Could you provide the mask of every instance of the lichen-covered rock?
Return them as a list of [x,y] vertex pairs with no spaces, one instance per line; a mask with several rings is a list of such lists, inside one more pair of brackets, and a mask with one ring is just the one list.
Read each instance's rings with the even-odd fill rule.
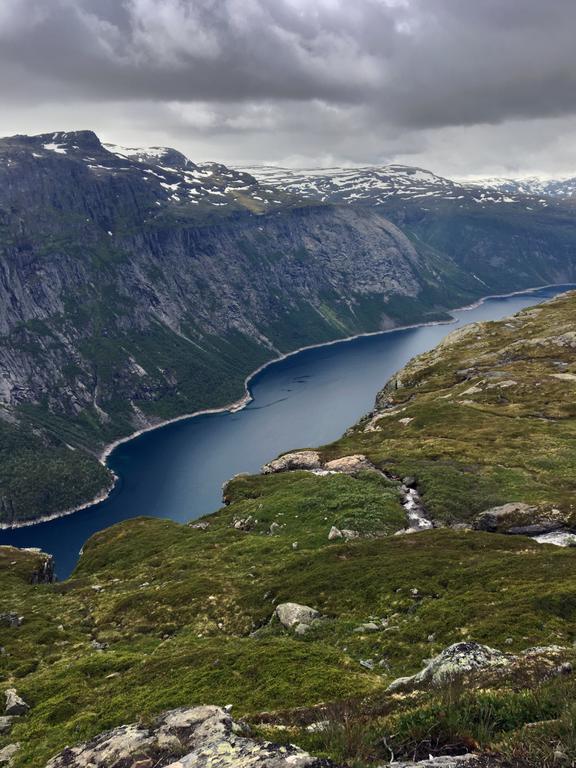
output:
[[315,620],[320,618],[320,613],[316,610],[308,606],[298,604],[289,602],[278,605],[275,610],[275,615],[285,628],[290,629],[300,624],[309,625]]
[[344,456],[327,462],[324,466],[325,469],[331,471],[345,473],[353,473],[365,470],[373,470],[375,467],[363,454],[355,454],[354,455]]
[[479,756],[472,754],[467,754],[463,755],[439,756],[416,762],[404,762],[402,761],[393,763],[394,768],[461,768],[462,765],[468,768],[474,768],[478,767],[487,768],[491,766],[497,766],[496,762],[484,759],[480,760]]
[[13,758],[19,749],[20,745],[19,743],[13,743],[15,744],[10,744],[1,749],[0,750],[0,765],[11,765]]
[[309,470],[322,468],[320,454],[316,451],[301,451],[288,453],[264,465],[261,470],[263,474],[269,474],[287,471],[298,470]]
[[475,671],[483,669],[508,667],[511,663],[512,657],[488,646],[472,642],[462,642],[451,645],[434,658],[416,675],[396,679],[388,688],[388,692],[404,691],[426,686],[439,686]]
[[566,522],[564,517],[559,509],[545,510],[540,510],[536,507],[525,503],[514,502],[486,510],[478,515],[475,522],[475,528],[483,531],[504,533],[520,535],[538,535],[552,532],[562,528]]
[[10,716],[17,716],[25,714],[30,708],[28,704],[20,697],[15,689],[12,688],[5,691],[5,698],[6,702],[5,707],[5,715]]
[[335,526],[332,526],[329,532],[328,536],[328,540],[330,541],[338,539],[343,537],[342,531]]
[[249,729],[242,724],[234,722],[227,710],[214,706],[170,710],[160,716],[149,727],[141,723],[121,726],[75,747],[66,749],[49,761],[46,768],[125,768],[141,761],[146,766],[151,759],[154,768],[329,768],[334,765],[329,761],[316,759],[293,745],[280,746],[267,742],[259,743],[249,737]]

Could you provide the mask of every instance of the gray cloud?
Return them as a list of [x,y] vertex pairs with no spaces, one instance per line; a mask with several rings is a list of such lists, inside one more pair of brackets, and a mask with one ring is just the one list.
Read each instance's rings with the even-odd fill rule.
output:
[[[80,117],[90,119],[118,138],[150,139],[208,152],[213,156],[244,161],[296,158],[370,163],[405,157],[443,157],[442,164],[456,168],[463,164],[443,152],[443,137],[449,137],[454,152],[486,137],[492,155],[473,151],[468,161],[472,173],[475,156],[484,166],[510,163],[510,152],[502,143],[515,126],[522,146],[530,147],[543,122],[558,120],[567,127],[576,111],[576,48],[572,40],[576,22],[576,3],[567,0],[284,0],[0,0],[0,97],[9,107],[0,118],[0,131],[75,128]],[[549,148],[559,151],[550,135]]]

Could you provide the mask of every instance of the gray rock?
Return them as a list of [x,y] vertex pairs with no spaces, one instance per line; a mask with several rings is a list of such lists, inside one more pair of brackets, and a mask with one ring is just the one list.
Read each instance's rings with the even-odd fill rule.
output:
[[26,714],[30,707],[18,694],[16,689],[11,688],[5,691],[5,715],[10,716],[17,716]]
[[487,646],[471,642],[460,642],[452,645],[445,649],[437,656],[430,660],[420,672],[413,676],[400,678],[392,682],[388,688],[388,692],[404,691],[426,686],[439,686],[463,676],[476,670],[509,666],[513,657]]
[[371,470],[375,469],[374,465],[363,454],[357,454],[353,455],[345,456],[332,460],[325,463],[324,468],[329,471],[344,473],[353,473],[365,470]]
[[513,535],[539,535],[548,533],[558,530],[564,526],[566,522],[561,512],[555,509],[549,510],[539,510],[538,507],[519,502],[514,502],[486,510],[478,515],[474,523],[475,528],[482,531],[506,533]]
[[342,531],[337,528],[338,527],[332,526],[329,532],[328,536],[328,540],[332,541],[343,537]]
[[14,718],[11,716],[0,716],[0,734],[4,734],[8,732],[11,728],[13,723]]
[[316,619],[320,619],[320,613],[316,610],[307,606],[289,602],[280,604],[276,608],[274,614],[285,628],[291,629],[297,625],[310,624]]
[[276,522],[272,522],[269,528],[269,531],[270,535],[276,535],[280,533],[281,529],[281,525]]
[[484,759],[480,764],[478,756],[470,754],[455,756],[439,756],[416,762],[411,761],[407,762],[402,761],[389,764],[395,768],[460,768],[465,765],[468,768],[473,768],[473,766],[482,766],[482,768],[490,768],[491,765],[496,767],[496,762],[486,762]]
[[253,518],[250,514],[247,518],[234,519],[233,523],[233,527],[237,530],[248,531],[252,529],[256,525],[257,521]]
[[316,451],[301,451],[288,453],[262,466],[261,470],[263,474],[267,474],[297,470],[309,470],[321,468],[320,454]]
[[377,632],[382,630],[384,628],[373,622],[367,622],[367,623],[360,625],[354,629],[354,632],[359,633],[364,633]]
[[10,744],[1,749],[0,750],[0,764],[6,764],[10,765],[16,753],[19,749],[20,745],[19,743],[13,743],[15,744]]
[[154,766],[161,765],[170,768],[273,768],[330,768],[334,765],[330,761],[315,758],[293,745],[281,746],[267,742],[257,742],[249,737],[249,729],[243,724],[234,722],[227,710],[212,705],[189,709],[178,709],[167,712],[156,719],[151,727],[139,723],[122,726],[75,747],[66,749],[49,761],[45,768],[123,768],[134,765],[137,760],[147,767],[149,758]]

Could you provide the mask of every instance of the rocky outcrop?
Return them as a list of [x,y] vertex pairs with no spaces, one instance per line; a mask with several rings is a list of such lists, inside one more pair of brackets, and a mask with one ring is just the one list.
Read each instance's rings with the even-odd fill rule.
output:
[[376,469],[370,460],[362,454],[357,454],[340,457],[323,463],[319,452],[311,450],[306,450],[287,453],[261,467],[262,474],[270,474],[280,472],[299,470],[315,471],[319,474],[339,473],[352,474],[363,471]]
[[269,474],[297,470],[312,470],[321,468],[321,463],[320,454],[316,451],[306,451],[290,452],[264,465],[261,470],[263,474]]
[[0,765],[11,765],[14,757],[19,750],[20,744],[18,743],[14,743],[6,746],[0,750]]
[[55,568],[54,557],[50,554],[46,553],[39,549],[35,548],[31,548],[26,551],[34,553],[38,556],[38,565],[32,572],[30,580],[32,584],[47,584],[55,582]]
[[497,667],[507,667],[510,663],[510,656],[488,646],[470,642],[463,642],[451,645],[434,658],[416,675],[397,679],[386,689],[390,692],[406,691],[421,687],[442,685],[464,676],[474,671]]
[[543,510],[525,503],[515,502],[485,510],[476,517],[474,526],[477,530],[519,535],[543,535],[560,529],[567,523],[559,509],[549,509]]
[[551,677],[569,675],[573,674],[572,657],[569,649],[556,645],[533,647],[518,654],[504,653],[488,646],[472,642],[460,642],[452,645],[443,650],[440,654],[427,662],[422,670],[415,675],[396,679],[388,688],[389,693],[404,692],[420,689],[441,687],[454,681],[465,679],[469,685],[483,685],[500,684],[507,678],[521,680],[524,686],[529,681],[536,683]]
[[281,746],[267,742],[257,742],[250,738],[248,728],[242,723],[234,722],[227,710],[214,706],[171,710],[160,716],[149,726],[139,723],[119,727],[78,746],[66,749],[49,761],[45,768],[125,768],[137,765],[141,768],[329,768],[333,763],[313,757],[293,745]]
[[26,714],[30,707],[18,694],[17,690],[12,688],[5,691],[5,715],[10,716],[17,716]]
[[365,470],[374,470],[375,468],[373,464],[363,454],[355,454],[353,455],[345,456],[329,461],[324,464],[324,469],[331,471],[345,473],[353,473]]
[[390,765],[394,768],[496,768],[499,764],[495,759],[471,754],[459,755],[439,756],[415,762],[395,761]]

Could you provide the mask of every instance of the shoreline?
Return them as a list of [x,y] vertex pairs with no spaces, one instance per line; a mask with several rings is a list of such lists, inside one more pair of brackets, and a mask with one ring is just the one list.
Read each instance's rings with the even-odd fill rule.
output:
[[[263,364],[246,376],[244,380],[244,395],[237,400],[224,406],[200,410],[156,422],[116,440],[104,447],[97,460],[112,473],[112,482],[110,487],[91,500],[72,508],[31,520],[20,521],[12,524],[0,523],[0,532],[39,525],[74,514],[107,500],[117,486],[118,476],[107,464],[107,459],[118,446],[136,439],[145,433],[160,429],[184,420],[189,420],[202,416],[237,412],[244,409],[253,399],[250,385],[254,378],[271,366],[307,350],[348,343],[357,339],[388,334],[393,332],[440,325],[449,325],[458,322],[452,315],[450,319],[425,322],[398,326],[388,329],[357,334],[339,339],[304,346],[275,357]],[[488,300],[508,298],[519,295],[529,294],[543,289],[557,287],[563,285],[576,285],[576,284],[547,284],[503,294],[487,295],[468,305],[447,310],[448,314],[461,311],[470,311],[480,306]]]

